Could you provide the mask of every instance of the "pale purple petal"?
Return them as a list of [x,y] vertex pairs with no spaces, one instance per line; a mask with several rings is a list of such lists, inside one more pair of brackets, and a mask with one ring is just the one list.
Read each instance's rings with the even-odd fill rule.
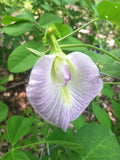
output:
[[86,108],[88,106],[92,99],[96,97],[103,87],[103,82],[100,77],[99,70],[95,64],[90,58],[89,56],[80,52],[73,52],[67,56],[67,59],[72,63],[74,67],[72,68],[71,69],[71,75],[72,79],[69,82],[67,86],[69,89],[69,91],[73,99],[73,104],[72,104],[70,120],[71,121],[75,120]]
[[33,68],[31,73],[29,83],[27,89],[26,88],[28,98],[31,104],[37,113],[45,120],[49,123],[50,123],[61,128],[65,131],[66,129],[69,125],[70,119],[69,121],[69,116],[68,107],[66,108],[63,103],[62,101],[61,94],[61,87],[57,86],[54,82],[51,76],[51,71],[53,63],[54,60],[56,56],[54,55],[48,55],[39,59]]

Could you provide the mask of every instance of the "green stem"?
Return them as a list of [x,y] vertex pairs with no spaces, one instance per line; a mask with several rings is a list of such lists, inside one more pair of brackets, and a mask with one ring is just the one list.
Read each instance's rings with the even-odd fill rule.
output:
[[120,85],[120,82],[103,82],[106,84],[114,84],[112,85],[116,84],[114,85]]
[[55,29],[54,25],[51,25],[47,30],[46,37],[47,37],[49,41],[50,46],[49,50],[50,48],[50,54],[55,54],[59,56],[65,56],[65,55],[62,51],[57,41],[55,36],[56,34],[56,27]]
[[109,75],[102,78],[102,80],[104,80],[108,78],[117,74],[120,74],[120,72],[116,72],[114,73]]
[[98,50],[106,54],[116,60],[120,62],[120,59],[117,57],[113,55],[107,51],[104,50],[100,48],[96,47],[92,45],[86,44],[69,44],[71,45],[67,44],[69,45],[60,45],[61,48],[76,47],[87,47],[92,48],[96,50]]
[[82,29],[94,22],[99,20],[101,18],[97,18],[93,20],[92,20],[86,24],[78,28],[72,32],[63,37],[57,40],[59,41],[57,42],[61,41],[66,38],[72,35]]
[[29,144],[18,147],[15,148],[11,151],[19,150],[20,149],[29,147],[41,144],[45,143],[49,143],[48,142],[43,140],[44,141],[41,141],[34,143]]
[[36,145],[43,144],[44,143],[48,143],[52,141],[46,141],[46,140],[48,137],[51,131],[51,128],[48,128],[48,132],[46,137],[42,140],[38,142],[29,144],[22,146],[14,148],[12,148],[12,151],[18,150],[23,148],[30,147]]
[[38,123],[39,128],[41,126],[46,126],[47,125],[46,121],[45,123],[40,122],[42,123]]
[[120,99],[109,99],[111,100],[103,101],[92,102],[92,104],[100,104],[106,102],[119,101],[120,101]]
[[49,37],[49,39],[51,48],[50,52],[51,50],[51,54],[53,54],[55,52],[62,52],[60,46],[59,48],[58,42],[57,42],[54,34],[50,34]]
[[[70,146],[74,146],[73,145],[79,148],[80,147],[81,147],[79,144],[72,142],[64,140],[64,141],[59,140],[53,141],[55,140],[41,140],[41,141],[34,143],[29,144],[22,146],[20,146],[13,149],[15,150],[12,150],[13,151],[18,150],[24,148],[33,146],[46,143],[53,144],[63,145],[62,146],[65,144],[66,144]],[[11,149],[10,151],[8,152],[11,152]]]

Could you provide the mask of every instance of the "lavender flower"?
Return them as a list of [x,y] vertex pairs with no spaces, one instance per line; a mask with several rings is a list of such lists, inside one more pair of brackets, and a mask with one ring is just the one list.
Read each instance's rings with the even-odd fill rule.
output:
[[103,82],[100,77],[99,71],[97,67],[93,61],[86,54],[79,52],[73,52],[68,55],[64,56],[60,56],[55,54],[50,55],[46,55],[39,59],[33,68],[30,77],[29,83],[27,89],[27,95],[30,102],[34,108],[37,113],[45,120],[49,123],[54,125],[60,128],[65,132],[68,127],[70,122],[74,120],[79,117],[89,104],[93,98],[95,98],[101,90],[103,86]]

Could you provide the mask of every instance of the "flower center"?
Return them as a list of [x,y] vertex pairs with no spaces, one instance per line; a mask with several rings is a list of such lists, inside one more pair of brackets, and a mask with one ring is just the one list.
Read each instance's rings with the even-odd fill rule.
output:
[[52,78],[55,83],[59,86],[66,86],[69,80],[70,81],[71,79],[71,74],[69,68],[69,67],[66,60],[58,56],[56,56],[55,60],[54,60],[51,72]]

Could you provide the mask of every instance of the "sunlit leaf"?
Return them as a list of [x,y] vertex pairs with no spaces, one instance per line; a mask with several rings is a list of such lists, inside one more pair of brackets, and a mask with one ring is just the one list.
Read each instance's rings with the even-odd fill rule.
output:
[[100,18],[108,20],[117,24],[120,24],[120,16],[117,15],[120,15],[120,3],[119,2],[107,1],[102,1],[98,4],[97,8],[99,15]]
[[60,22],[61,24],[62,20],[59,16],[49,13],[50,14],[46,13],[41,16],[43,17],[41,17],[39,22],[41,27],[46,29],[48,27],[52,24]]
[[23,13],[15,17],[11,16],[4,16],[3,20],[2,18],[2,23],[5,25],[7,25],[14,22],[25,21],[35,22],[34,16],[29,12],[29,11],[25,10],[22,12]]
[[15,17],[20,18],[22,18],[27,20],[31,22],[35,22],[35,20],[33,14],[28,11],[29,10],[25,10],[22,12],[23,13]]
[[3,32],[11,36],[18,36],[27,32],[33,31],[34,29],[34,27],[31,23],[27,22],[17,22],[19,23],[11,24],[2,28],[2,32]]
[[26,47],[34,49],[41,52],[45,51],[45,48],[42,43],[36,42],[30,42],[26,43],[20,46],[13,51],[10,55],[8,61],[8,68],[10,71],[11,72],[16,73],[23,72],[33,67],[33,66],[39,58],[39,57],[35,55],[30,51],[27,49],[26,48]]
[[55,23],[55,25],[61,36],[62,37],[68,34],[69,34],[69,33],[71,29],[68,25],[60,23]]
[[5,16],[2,21],[3,24],[6,25],[7,25],[13,22],[26,21],[27,21],[27,19],[14,17],[12,16]]

